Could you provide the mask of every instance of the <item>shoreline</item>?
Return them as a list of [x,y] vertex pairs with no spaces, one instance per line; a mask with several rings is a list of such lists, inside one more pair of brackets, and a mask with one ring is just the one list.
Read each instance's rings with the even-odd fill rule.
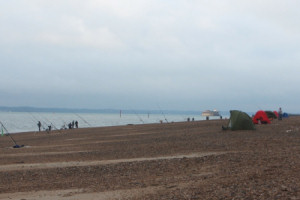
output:
[[[40,121],[42,122],[42,131],[46,131],[46,127],[47,129],[50,124],[52,126],[52,130],[60,130],[64,127],[68,128],[68,123],[75,121],[79,121],[79,128],[98,127],[115,126],[119,126],[133,124],[133,125],[142,124],[164,123],[179,122],[183,122],[188,120],[188,119],[192,120],[193,118],[197,121],[206,120],[206,118],[202,116],[198,116],[170,115],[153,114],[149,116],[148,114],[141,115],[133,114],[125,114],[121,116],[114,114],[83,114],[79,117],[71,113],[58,114],[48,113],[41,114],[15,113],[0,113],[0,120],[11,134],[27,132],[33,132],[38,131],[37,123]],[[211,117],[210,120],[216,119],[220,119],[219,115],[218,117]]]

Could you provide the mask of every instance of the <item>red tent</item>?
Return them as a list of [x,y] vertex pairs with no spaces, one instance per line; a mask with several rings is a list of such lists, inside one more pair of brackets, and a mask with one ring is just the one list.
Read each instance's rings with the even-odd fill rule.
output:
[[273,111],[274,113],[277,117],[278,119],[279,115],[277,111]]
[[266,113],[264,112],[266,111],[259,110],[259,112],[258,110],[252,120],[254,124],[259,124],[259,122],[263,124],[270,124],[271,122],[268,117]]

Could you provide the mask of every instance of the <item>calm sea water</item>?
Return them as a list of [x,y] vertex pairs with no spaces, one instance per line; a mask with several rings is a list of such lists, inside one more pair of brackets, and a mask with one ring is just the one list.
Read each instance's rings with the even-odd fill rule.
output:
[[[205,120],[206,118],[200,115],[199,116],[176,114],[122,114],[120,117],[120,114],[78,113],[80,114],[72,113],[47,113],[43,112],[39,113],[37,112],[33,113],[25,112],[0,112],[0,120],[8,131],[9,133],[13,133],[34,131],[38,131],[38,127],[37,125],[38,121],[41,121],[43,129],[51,125],[53,129],[61,129],[65,124],[66,128],[70,122],[74,121],[78,121],[79,127],[93,127],[114,126],[132,124],[137,124],[160,123],[162,120],[165,124],[168,120],[168,122],[174,122],[187,121],[187,118],[198,120]],[[210,117],[210,119],[219,119],[219,117]]]

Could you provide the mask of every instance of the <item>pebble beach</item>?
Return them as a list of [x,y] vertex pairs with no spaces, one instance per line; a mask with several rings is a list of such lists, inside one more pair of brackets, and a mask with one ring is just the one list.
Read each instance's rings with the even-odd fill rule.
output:
[[83,199],[300,199],[300,117],[294,116],[280,121],[274,120],[268,125],[256,125],[256,130],[248,131],[223,131],[221,127],[229,123],[227,119],[200,121],[131,125],[91,128],[84,128],[46,132],[32,132],[13,134],[14,140],[23,148],[12,148],[14,144],[8,135],[0,137],[0,199],[25,199],[29,200],[64,199],[68,200]]

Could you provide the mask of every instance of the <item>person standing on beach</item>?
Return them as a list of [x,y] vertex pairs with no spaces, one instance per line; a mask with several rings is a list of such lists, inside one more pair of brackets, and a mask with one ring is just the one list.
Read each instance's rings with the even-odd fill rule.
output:
[[41,130],[41,123],[42,122],[38,121],[38,125],[37,123],[39,129],[39,133]]
[[282,111],[281,107],[280,107],[278,112],[279,118],[278,116],[278,120],[282,120],[282,114],[283,116]]
[[72,124],[71,121],[68,125],[69,129],[72,129]]
[[78,121],[75,121],[75,125],[77,129],[78,127]]

